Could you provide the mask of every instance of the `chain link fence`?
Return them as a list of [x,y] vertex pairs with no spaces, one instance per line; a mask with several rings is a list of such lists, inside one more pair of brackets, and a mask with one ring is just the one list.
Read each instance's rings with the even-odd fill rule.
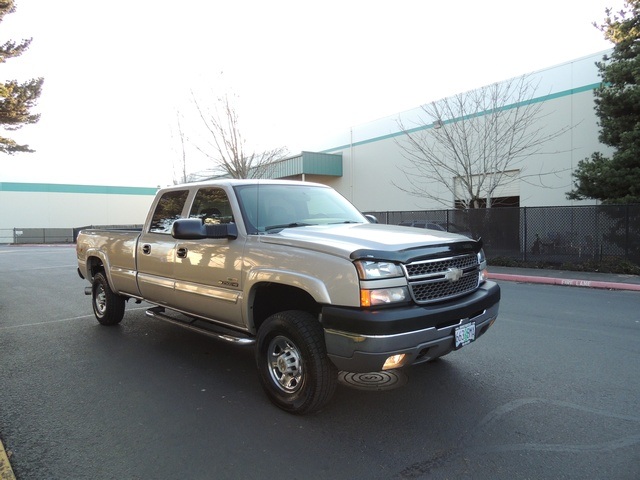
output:
[[13,228],[14,237],[13,244],[42,244],[73,243],[73,229],[69,228]]
[[500,208],[468,210],[405,211],[387,212],[366,212],[377,217],[380,223],[403,225],[449,231],[462,234],[472,238],[482,238],[488,258],[504,257],[528,262],[583,263],[589,261],[628,260],[640,265],[640,205],[604,205],[600,206]]
[[[605,205],[599,206],[497,208],[488,209],[376,212],[366,212],[377,217],[380,223],[411,226],[458,233],[473,238],[482,238],[488,258],[504,257],[529,262],[577,263],[625,259],[640,265],[640,205]],[[142,225],[113,225],[109,226],[89,226],[77,228],[24,228],[0,229],[0,244],[74,243],[81,228],[141,229]]]

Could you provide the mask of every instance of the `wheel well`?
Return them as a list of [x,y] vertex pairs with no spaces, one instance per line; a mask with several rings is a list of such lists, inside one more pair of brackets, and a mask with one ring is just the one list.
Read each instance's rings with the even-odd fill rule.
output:
[[102,262],[99,257],[92,256],[87,259],[87,270],[90,275],[90,280],[92,280],[99,271],[106,271]]
[[317,317],[320,312],[320,306],[309,293],[299,288],[273,283],[264,283],[258,285],[254,288],[252,306],[252,313],[254,328],[257,331],[266,318],[275,313],[288,310],[299,310],[307,312]]

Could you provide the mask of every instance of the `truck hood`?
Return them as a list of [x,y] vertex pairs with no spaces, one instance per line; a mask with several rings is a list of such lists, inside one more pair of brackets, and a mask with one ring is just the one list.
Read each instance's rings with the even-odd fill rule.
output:
[[480,251],[481,243],[460,235],[440,231],[382,224],[333,224],[290,228],[286,228],[275,234],[261,235],[262,242],[312,250],[350,259],[365,258],[406,262],[416,258],[456,251]]

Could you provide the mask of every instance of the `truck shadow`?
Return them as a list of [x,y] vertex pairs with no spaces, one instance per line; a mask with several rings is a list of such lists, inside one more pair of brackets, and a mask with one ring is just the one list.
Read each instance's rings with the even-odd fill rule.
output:
[[[263,393],[258,379],[253,347],[237,346],[146,317],[143,310],[128,311],[122,323],[115,327],[105,328],[97,325],[95,333],[100,339],[101,344],[111,356],[115,351],[123,364],[134,364],[140,375],[140,381],[144,382],[151,378],[162,378],[169,385],[174,382],[177,389],[192,388],[184,383],[189,380],[202,390],[230,398],[248,408],[271,410],[270,414],[282,418],[308,419],[307,421],[334,424],[346,419],[367,421],[372,416],[383,416],[391,421],[399,421],[417,411],[430,416],[424,405],[446,405],[453,417],[456,405],[462,401],[462,408],[470,407],[466,397],[477,403],[479,393],[474,386],[475,379],[466,372],[463,365],[457,362],[453,355],[444,359],[395,371],[362,374],[355,382],[349,373],[340,372],[339,381],[334,398],[322,411],[305,417],[291,416],[271,404]],[[442,408],[436,414],[442,418]]]

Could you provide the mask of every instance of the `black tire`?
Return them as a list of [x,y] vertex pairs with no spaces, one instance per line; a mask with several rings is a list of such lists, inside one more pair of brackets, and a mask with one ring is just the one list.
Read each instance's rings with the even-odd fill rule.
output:
[[280,408],[290,413],[303,414],[314,412],[325,406],[334,394],[337,383],[337,369],[327,356],[323,330],[317,319],[311,314],[300,311],[286,311],[269,316],[260,328],[257,337],[256,360],[262,385],[269,399]]
[[121,322],[124,315],[125,307],[125,298],[117,294],[112,291],[103,272],[98,272],[94,277],[92,285],[92,305],[95,316],[99,323],[103,325],[115,325]]

